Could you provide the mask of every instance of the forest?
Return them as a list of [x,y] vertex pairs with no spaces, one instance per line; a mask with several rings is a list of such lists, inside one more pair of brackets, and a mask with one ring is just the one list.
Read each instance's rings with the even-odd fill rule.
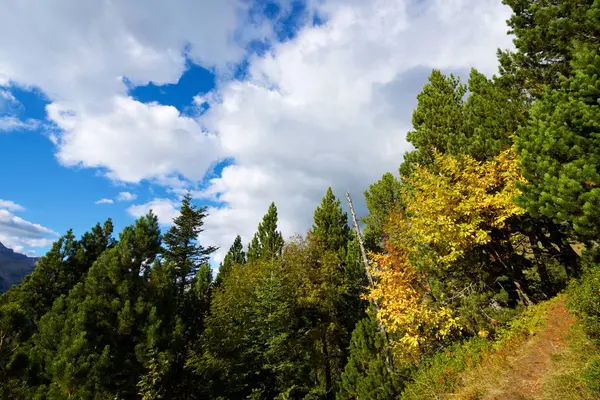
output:
[[[171,228],[163,232],[152,211],[116,235],[110,219],[78,237],[70,231],[56,241],[31,274],[0,297],[0,398],[5,399],[386,399],[421,398],[415,385],[437,357],[463,343],[497,340],[512,322],[532,307],[568,289],[574,293],[576,311],[593,343],[600,344],[600,59],[600,0],[503,0],[513,11],[509,23],[516,50],[498,52],[499,73],[491,78],[473,69],[467,82],[434,69],[419,95],[407,139],[415,149],[404,156],[397,172],[386,173],[363,193],[369,213],[355,224],[344,194],[327,190],[315,210],[311,228],[306,234],[284,239],[278,228],[277,206],[271,203],[249,244],[236,237],[214,277],[209,260],[215,249],[197,241],[209,214],[186,195]],[[600,357],[588,371],[600,397]]]

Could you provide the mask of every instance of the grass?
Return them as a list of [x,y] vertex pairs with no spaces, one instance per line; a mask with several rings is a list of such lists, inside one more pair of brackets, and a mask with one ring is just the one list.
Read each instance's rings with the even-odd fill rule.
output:
[[593,381],[598,379],[593,372],[598,369],[600,362],[600,350],[592,343],[584,332],[580,324],[576,323],[571,330],[569,338],[569,345],[564,350],[553,357],[553,368],[551,373],[547,375],[543,382],[542,398],[549,400],[571,400],[596,399],[600,397],[599,391],[593,391],[595,385]]
[[495,341],[479,338],[474,338],[453,346],[424,361],[413,377],[413,381],[407,385],[400,398],[410,400],[441,399],[459,399],[468,400],[481,398],[486,390],[501,383],[499,381],[510,366],[510,356],[512,351],[520,346],[544,327],[549,308],[557,301],[551,300],[529,308],[498,334]]

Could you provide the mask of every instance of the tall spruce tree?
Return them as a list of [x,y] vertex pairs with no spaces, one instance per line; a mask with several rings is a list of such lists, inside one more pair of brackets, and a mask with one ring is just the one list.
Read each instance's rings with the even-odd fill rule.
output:
[[284,242],[282,234],[277,229],[278,218],[277,209],[274,203],[271,203],[267,212],[263,218],[262,222],[259,224],[258,229],[249,245],[248,250],[247,258],[249,262],[262,259],[273,260],[281,256],[283,248]]
[[173,263],[178,277],[180,288],[180,296],[182,296],[185,288],[197,271],[200,265],[207,263],[211,254],[216,251],[216,247],[209,247],[205,248],[197,242],[198,235],[203,231],[202,227],[206,216],[206,207],[198,208],[191,203],[191,197],[189,193],[183,197],[180,209],[180,215],[173,220],[174,225],[164,236],[164,242],[166,246],[164,253],[165,259]]

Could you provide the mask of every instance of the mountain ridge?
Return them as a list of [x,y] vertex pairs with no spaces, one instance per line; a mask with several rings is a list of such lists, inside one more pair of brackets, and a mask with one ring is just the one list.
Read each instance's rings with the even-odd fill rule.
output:
[[7,291],[12,285],[20,283],[24,278],[27,275],[32,272],[39,257],[32,257],[16,252],[12,249],[7,247],[0,242],[0,293]]

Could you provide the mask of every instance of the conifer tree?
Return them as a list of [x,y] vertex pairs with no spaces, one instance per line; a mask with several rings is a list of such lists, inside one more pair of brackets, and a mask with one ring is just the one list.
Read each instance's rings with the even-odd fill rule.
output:
[[249,245],[247,257],[249,262],[261,259],[272,260],[281,256],[283,248],[284,242],[282,234],[277,229],[278,218],[277,209],[274,203],[271,203],[267,212],[263,218],[262,222],[259,224],[258,229]]
[[400,378],[389,373],[383,354],[385,343],[382,333],[378,330],[374,315],[370,313],[367,317],[360,321],[353,332],[350,347],[350,357],[341,378],[341,387],[336,399],[341,400],[349,399],[382,400],[396,398],[399,394],[402,387]]
[[[564,79],[562,88],[548,90],[534,106],[529,124],[519,131],[517,143],[524,175],[528,183],[522,187],[524,192],[520,203],[535,216],[545,216],[560,224],[568,224],[580,238],[587,240],[597,240],[600,236],[600,106],[598,102],[600,96],[600,52],[597,45],[585,44],[578,47],[573,63],[574,75],[569,79]],[[600,26],[600,12],[595,14]]]
[[401,183],[392,173],[385,173],[380,180],[370,185],[369,189],[364,192],[366,205],[369,212],[362,220],[366,225],[364,231],[366,246],[372,250],[382,250],[384,226],[391,212],[401,206]]
[[573,0],[551,1],[527,0],[503,0],[514,12],[508,22],[511,29],[509,33],[516,35],[514,42],[517,52],[500,51],[499,56],[502,76],[511,78],[528,93],[536,97],[542,96],[543,87],[557,88],[561,87],[560,76],[569,77],[573,74],[571,63],[573,59],[572,47],[574,42],[589,41],[591,37],[598,44],[597,37],[599,27],[589,16],[588,11],[593,9],[597,10],[600,6],[597,0]]
[[201,244],[197,243],[197,237],[203,231],[202,227],[206,216],[206,207],[198,208],[191,203],[191,196],[188,194],[183,197],[180,211],[180,215],[173,220],[174,225],[164,236],[164,242],[166,246],[164,254],[166,260],[173,262],[180,286],[180,296],[182,296],[186,286],[197,271],[199,266],[207,262],[210,256],[217,248],[211,247],[204,248]]
[[227,254],[225,256],[219,268],[218,274],[215,280],[215,285],[220,286],[224,277],[230,272],[235,265],[241,265],[245,264],[246,260],[246,255],[244,251],[241,237],[238,235],[235,239]]
[[418,104],[412,115],[413,130],[407,133],[407,140],[415,146],[416,150],[405,154],[403,163],[400,168],[401,175],[409,176],[415,165],[428,166],[434,163],[434,150],[442,153],[451,152],[456,152],[458,144],[463,141],[464,131],[463,98],[467,90],[466,85],[460,83],[460,79],[452,75],[446,76],[438,70],[433,70],[427,83],[417,97]]
[[311,237],[326,251],[341,252],[340,255],[344,257],[346,248],[349,238],[350,230],[348,224],[348,218],[346,213],[342,211],[340,200],[335,197],[331,188],[329,188],[323,198],[319,207],[315,210],[314,215],[312,228],[310,232]]
[[44,357],[46,366],[47,391],[49,398],[115,398],[132,398],[137,392],[136,386],[143,369],[136,351],[145,334],[144,329],[148,322],[149,309],[147,285],[145,275],[161,250],[161,238],[157,217],[150,214],[139,219],[135,225],[124,229],[117,244],[103,253],[90,269],[84,281],[77,284],[69,294],[54,303],[52,311],[43,316],[40,322],[40,335],[36,339],[36,350]]

